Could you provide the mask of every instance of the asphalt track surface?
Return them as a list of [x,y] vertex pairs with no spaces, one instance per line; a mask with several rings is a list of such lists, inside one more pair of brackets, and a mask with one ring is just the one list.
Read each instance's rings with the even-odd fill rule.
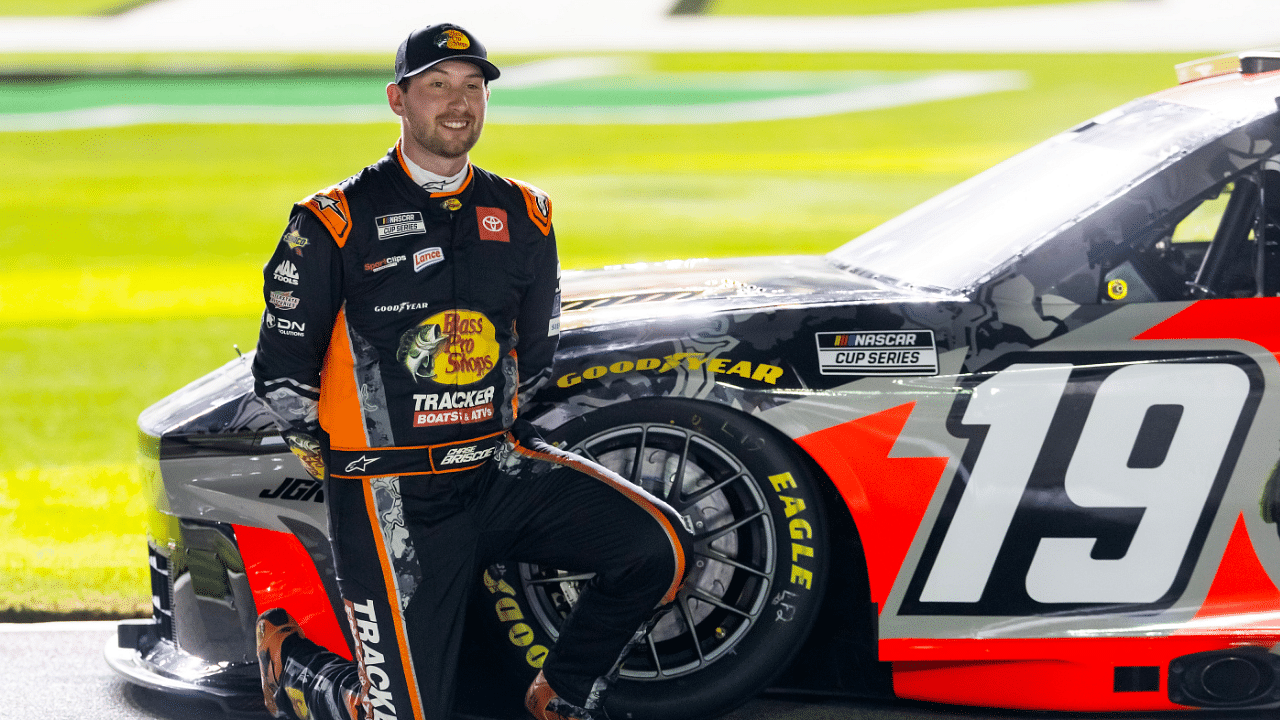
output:
[[[110,670],[101,656],[104,645],[115,637],[115,624],[106,622],[0,625],[0,718],[39,718],[43,720],[267,720],[267,713],[229,715],[212,702],[175,698],[130,684]],[[999,711],[917,703],[842,699],[767,697],[753,699],[721,720],[940,720],[963,718],[970,720],[1062,720],[1080,718],[1081,714]],[[1084,717],[1147,720],[1193,717],[1197,720],[1248,720],[1275,719],[1278,711],[1200,712],[1190,714],[1127,713],[1123,715],[1090,715]]]

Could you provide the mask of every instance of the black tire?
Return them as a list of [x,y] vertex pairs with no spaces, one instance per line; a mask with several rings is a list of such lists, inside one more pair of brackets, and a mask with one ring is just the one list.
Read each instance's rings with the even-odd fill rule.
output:
[[[624,402],[589,413],[547,434],[547,439],[610,468],[671,504],[694,524],[695,539],[690,576],[676,602],[660,611],[648,637],[626,657],[619,681],[607,698],[606,709],[615,720],[694,720],[721,715],[751,698],[786,668],[809,634],[826,588],[829,541],[820,488],[790,442],[760,422],[725,407],[683,399],[659,398]],[[585,577],[531,565],[504,564],[487,569],[482,594],[494,608],[483,613],[492,633],[500,638],[505,662],[521,665],[530,677],[540,666]]]

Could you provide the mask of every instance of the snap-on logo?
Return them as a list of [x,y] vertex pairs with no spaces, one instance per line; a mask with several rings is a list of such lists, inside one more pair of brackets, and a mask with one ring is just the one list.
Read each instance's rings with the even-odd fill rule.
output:
[[505,210],[498,208],[478,206],[476,208],[480,239],[490,241],[509,242],[509,234],[507,224],[507,215]]

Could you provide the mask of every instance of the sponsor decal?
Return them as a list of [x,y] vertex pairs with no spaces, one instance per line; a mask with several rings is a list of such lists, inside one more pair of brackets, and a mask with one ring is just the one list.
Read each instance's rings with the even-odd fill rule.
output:
[[428,379],[440,384],[465,385],[477,382],[486,376],[498,363],[499,349],[493,324],[482,313],[461,309],[442,312],[432,316],[402,335],[396,357],[416,380]]
[[401,312],[413,310],[426,310],[429,304],[426,302],[403,302],[395,305],[381,305],[373,307],[375,312]]
[[286,319],[276,317],[267,311],[265,321],[267,329],[275,329],[279,334],[291,336],[302,337],[305,335],[305,323],[301,322],[296,322]]
[[274,270],[273,277],[276,281],[298,286],[299,280],[299,275],[296,267],[290,260],[283,260],[278,264]]
[[509,242],[510,240],[507,224],[507,215],[505,210],[498,208],[477,206],[476,209],[480,240],[503,242]]
[[579,384],[584,380],[595,380],[610,374],[618,375],[638,371],[668,372],[683,368],[708,371],[720,375],[733,375],[773,385],[785,373],[783,368],[767,364],[727,358],[707,358],[704,353],[690,352],[679,352],[659,358],[655,357],[618,361],[607,366],[599,365],[586,368],[581,373],[573,372],[563,375],[555,381],[559,387],[566,388]]
[[450,424],[467,424],[488,420],[494,417],[494,409],[492,403],[495,387],[491,386],[480,390],[449,392],[430,394],[413,394],[414,401],[413,426],[418,427],[427,427]]
[[[783,494],[799,487],[789,471],[767,477],[779,500],[784,503],[790,537],[794,540],[809,540],[813,535],[812,527],[809,522],[806,504],[803,498]],[[792,563],[789,576],[790,582],[807,590],[811,589],[813,577],[812,567],[816,565],[814,546],[792,541],[791,546]],[[802,564],[801,558],[805,558]]]
[[444,257],[442,249],[438,247],[420,249],[413,254],[414,266],[414,271],[419,272],[424,268],[443,261]]
[[393,720],[397,717],[390,686],[390,677],[382,667],[388,653],[394,652],[394,646],[388,648],[386,653],[379,650],[381,635],[375,608],[372,599],[360,604],[348,599],[345,604],[349,625],[356,630],[357,661],[362,684],[362,704],[365,717],[378,717]]
[[509,624],[507,635],[508,641],[519,648],[527,648],[525,656],[526,663],[533,668],[541,668],[550,651],[545,645],[535,643],[536,637],[534,630],[526,621],[518,601],[515,588],[500,575],[495,578],[493,572],[506,572],[506,566],[494,566],[484,571],[483,582],[486,589],[498,598],[493,607],[500,622]]
[[264,489],[259,493],[259,498],[305,501],[309,500],[320,503],[324,503],[323,485],[320,481],[309,478],[292,478],[286,477],[278,486],[272,489]]
[[458,211],[462,206],[461,201],[456,198],[448,198],[441,203],[442,208],[449,211]]
[[933,376],[938,374],[937,355],[932,330],[897,330],[889,331],[824,332],[815,334],[820,374],[827,375]]
[[303,257],[302,249],[309,244],[309,240],[300,234],[296,229],[293,229],[283,235],[281,241],[286,243],[289,248],[292,249],[297,256]]
[[273,306],[280,310],[291,310],[297,308],[300,302],[300,298],[294,296],[292,291],[271,291],[269,298],[269,303]]
[[467,464],[477,462],[488,458],[494,451],[496,446],[491,446],[483,448],[473,445],[449,449],[443,458],[438,464],[442,466],[460,464]]
[[378,240],[384,240],[405,235],[416,234],[422,234],[426,232],[424,220],[421,213],[415,211],[375,217],[375,224]]
[[466,35],[459,31],[454,29],[446,29],[434,40],[437,47],[455,50],[464,50],[470,48],[470,43]]
[[1107,296],[1113,300],[1123,300],[1127,295],[1127,283],[1122,279],[1117,278],[1108,282],[1107,287]]
[[400,263],[408,259],[406,255],[399,255],[390,257],[370,263],[364,264],[364,271],[374,273],[397,266]]
[[363,472],[367,470],[368,466],[381,458],[377,456],[370,458],[362,453],[361,457],[351,462],[346,466],[345,471],[349,473],[354,472]]
[[[553,301],[552,310],[548,328],[548,336],[555,336],[559,334],[560,330],[561,302],[561,290],[557,288]],[[559,277],[559,268],[557,268],[557,277]]]

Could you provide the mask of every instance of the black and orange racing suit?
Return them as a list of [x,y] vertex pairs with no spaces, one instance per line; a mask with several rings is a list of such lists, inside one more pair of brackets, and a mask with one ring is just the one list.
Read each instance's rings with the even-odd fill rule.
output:
[[286,435],[318,440],[329,476],[327,498],[339,582],[359,662],[347,662],[307,641],[288,644],[283,684],[296,709],[316,717],[348,718],[346,698],[357,698],[362,717],[436,719],[449,717],[466,601],[484,566],[502,559],[596,573],[543,665],[549,684],[567,701],[586,707],[596,704],[629,641],[658,605],[673,598],[685,571],[686,534],[674,510],[604,468],[547,445],[518,414],[520,399],[548,377],[559,331],[559,272],[549,199],[535,188],[471,167],[462,188],[452,193],[430,193],[413,182],[396,146],[380,162],[294,206],[286,231],[264,270],[266,308],[253,367],[256,392],[279,417]]

